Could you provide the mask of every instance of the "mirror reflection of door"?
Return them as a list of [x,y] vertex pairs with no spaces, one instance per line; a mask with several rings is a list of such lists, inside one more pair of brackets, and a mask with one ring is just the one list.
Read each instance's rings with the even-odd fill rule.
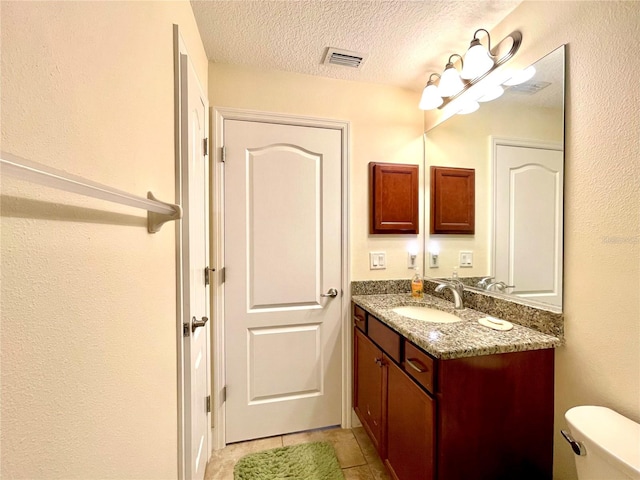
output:
[[554,149],[537,147],[533,144],[527,145],[506,145],[494,140],[494,210],[495,214],[494,263],[495,281],[507,283],[511,293],[521,297],[561,307],[562,295],[563,163],[562,145]]
[[[457,265],[459,275],[471,289],[486,291],[487,285],[478,285],[481,278],[496,277],[493,282],[503,281],[505,285],[516,285],[516,289],[498,290],[494,284],[490,294],[512,299],[514,293],[531,304],[537,304],[560,311],[562,307],[562,252],[554,242],[546,241],[550,249],[527,257],[534,268],[540,268],[541,259],[552,259],[559,266],[552,281],[548,269],[544,285],[532,285],[526,280],[509,282],[509,273],[496,272],[496,260],[507,258],[515,252],[503,251],[494,244],[495,213],[494,168],[492,162],[494,147],[492,139],[512,139],[505,145],[520,145],[513,140],[546,150],[561,149],[556,153],[561,163],[564,138],[564,74],[565,50],[563,45],[533,64],[536,74],[522,85],[508,87],[500,98],[482,103],[480,109],[468,115],[455,115],[428,131],[425,137],[425,157],[428,165],[461,168],[474,168],[476,173],[475,218],[475,234],[471,236],[449,235],[425,235],[425,249],[433,242],[437,242],[439,250],[439,268],[431,268],[425,263],[426,275],[432,277],[448,277]],[[537,218],[541,222],[550,225],[562,220],[554,215],[563,211],[561,204],[547,210],[554,212],[551,219]],[[460,252],[473,252],[472,265],[461,265]],[[531,195],[537,199],[530,207],[541,210],[540,195]],[[526,277],[542,279],[542,273],[538,272]],[[528,175],[518,175],[518,182],[522,182]],[[553,227],[562,235],[561,224]],[[524,216],[523,225],[532,225]],[[429,215],[429,203],[424,210]],[[425,191],[427,202],[430,196]],[[424,184],[429,188],[429,181]],[[523,269],[527,262],[521,264]]]

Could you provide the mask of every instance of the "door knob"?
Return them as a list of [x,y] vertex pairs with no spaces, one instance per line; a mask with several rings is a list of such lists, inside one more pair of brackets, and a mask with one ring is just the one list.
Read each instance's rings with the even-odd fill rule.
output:
[[205,326],[208,320],[209,320],[207,316],[203,316],[201,320],[197,320],[195,316],[193,317],[192,318],[192,333],[193,331],[194,333],[197,328]]
[[319,296],[323,297],[335,297],[338,295],[338,291],[334,288],[330,288],[327,293],[324,293]]

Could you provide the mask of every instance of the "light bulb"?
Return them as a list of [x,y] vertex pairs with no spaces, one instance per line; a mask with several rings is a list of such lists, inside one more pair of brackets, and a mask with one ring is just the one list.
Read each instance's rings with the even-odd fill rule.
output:
[[434,83],[429,82],[423,91],[419,106],[420,109],[424,110],[428,110],[435,109],[443,103],[443,99],[441,97],[438,92],[438,88]]
[[461,74],[461,78],[469,80],[479,77],[489,71],[493,67],[494,62],[486,48],[480,44],[479,40],[474,39],[471,43],[470,47],[464,58],[464,65]]
[[533,77],[536,72],[535,67],[530,66],[522,70],[517,72],[508,80],[503,83],[503,85],[508,86],[513,86],[521,84],[527,81]]
[[438,90],[439,95],[443,97],[450,97],[458,93],[463,89],[464,85],[456,68],[454,68],[452,63],[448,63],[441,77]]
[[475,101],[471,101],[467,103],[456,113],[459,114],[469,114],[474,112],[478,110],[479,108],[479,103]]
[[491,101],[500,97],[504,93],[504,89],[498,85],[499,86],[494,86],[486,90],[482,96],[476,101],[480,102],[486,102]]

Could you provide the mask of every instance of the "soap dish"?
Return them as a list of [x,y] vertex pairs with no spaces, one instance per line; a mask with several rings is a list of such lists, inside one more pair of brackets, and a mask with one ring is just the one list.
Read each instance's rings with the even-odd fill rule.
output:
[[513,328],[513,324],[507,321],[488,316],[477,320],[482,325],[495,330],[504,331],[510,330]]

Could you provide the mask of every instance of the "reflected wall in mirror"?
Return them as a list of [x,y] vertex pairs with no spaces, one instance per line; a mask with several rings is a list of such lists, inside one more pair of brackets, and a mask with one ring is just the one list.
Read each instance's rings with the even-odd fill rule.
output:
[[[479,110],[467,115],[455,115],[427,132],[425,136],[425,154],[427,166],[474,168],[476,172],[476,230],[474,236],[450,235],[431,235],[425,238],[425,251],[438,250],[439,268],[430,268],[429,255],[425,254],[425,277],[450,277],[455,268],[467,286],[500,295],[517,296],[526,302],[561,311],[562,295],[564,92],[565,47],[561,46],[534,64],[536,72],[533,78],[519,85],[505,88],[505,93],[498,99],[482,104]],[[472,266],[465,266],[470,255],[461,263],[461,252],[472,252]],[[428,204],[424,211],[429,216]],[[424,199],[431,198],[428,191]]]

